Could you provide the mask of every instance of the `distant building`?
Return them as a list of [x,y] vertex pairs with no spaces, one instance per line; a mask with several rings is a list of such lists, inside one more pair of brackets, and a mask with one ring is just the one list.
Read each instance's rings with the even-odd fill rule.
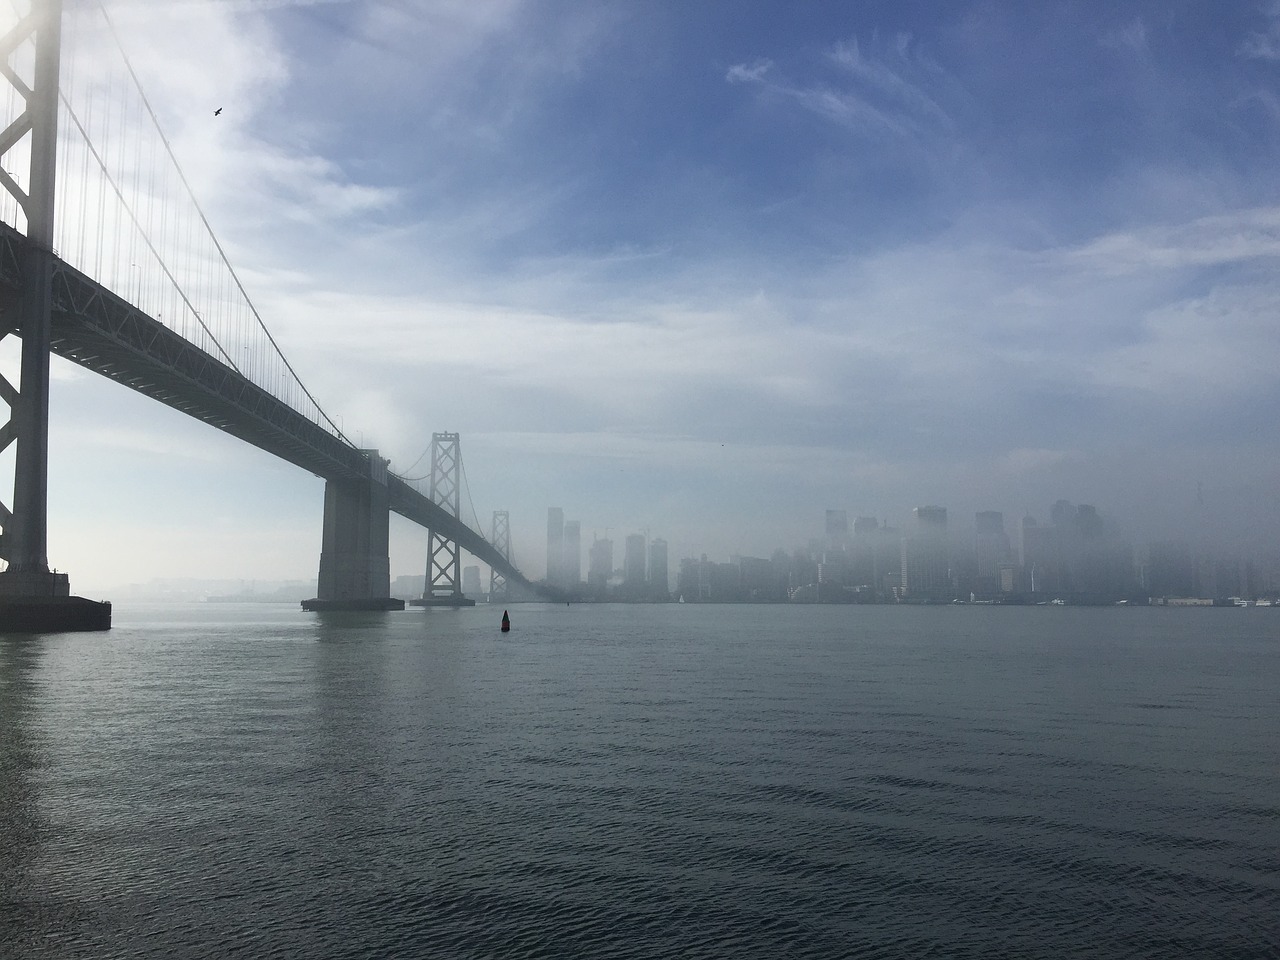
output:
[[857,517],[854,523],[848,583],[868,600],[885,599],[894,595],[901,585],[901,543],[895,528],[883,527],[875,517]]
[[1011,565],[1012,553],[1010,542],[1005,532],[1002,513],[995,511],[983,511],[975,514],[975,576],[973,588],[976,593],[987,595],[1012,592],[1011,580],[1002,580],[1002,569]]
[[421,598],[425,589],[425,575],[400,575],[391,582],[389,596],[405,600]]
[[950,598],[955,591],[951,582],[947,530],[947,513],[945,508],[936,506],[916,507],[913,513],[915,522],[913,531],[903,538],[901,546],[901,584],[904,595],[910,599],[929,599],[938,600]]
[[1149,544],[1144,587],[1151,596],[1162,597],[1192,597],[1197,595],[1197,572],[1190,548],[1185,542],[1165,541]]
[[687,558],[681,560],[677,583],[677,591],[680,597],[687,602],[695,602],[711,600],[712,565],[704,554],[700,559]]
[[668,567],[668,549],[666,541],[661,539],[653,539],[649,545],[649,560],[648,573],[649,591],[651,598],[664,600],[669,598],[670,589]]
[[562,508],[552,506],[548,510],[547,533],[546,574],[546,583],[554,585],[561,581],[564,537],[564,516]]
[[475,565],[462,567],[462,583],[461,590],[464,595],[473,598],[478,597],[482,592],[479,566]]
[[637,596],[643,592],[647,581],[646,558],[646,537],[642,534],[633,534],[626,537],[624,546],[623,567],[623,582],[629,594]]
[[1023,519],[1021,527],[1021,559],[1025,583],[1023,589],[1033,593],[1053,593],[1063,591],[1062,561],[1057,532],[1054,527],[1040,526],[1033,517],[1028,516]]
[[580,522],[576,520],[566,520],[563,526],[563,547],[561,567],[561,575],[558,585],[564,588],[573,590],[579,588],[581,581],[581,561]]
[[613,541],[609,539],[594,538],[589,550],[588,586],[592,594],[597,597],[603,597],[606,592],[608,583],[613,573]]
[[760,602],[765,601],[781,601],[787,599],[787,576],[790,565],[784,553],[780,560],[745,557],[739,558],[743,599]]
[[847,512],[843,510],[827,509],[825,518],[826,552],[832,552],[845,553],[849,547],[849,528]]

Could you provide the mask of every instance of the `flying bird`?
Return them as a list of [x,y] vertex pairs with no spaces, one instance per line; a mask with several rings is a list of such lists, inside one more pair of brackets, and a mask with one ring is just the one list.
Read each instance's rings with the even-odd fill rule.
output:
[[223,108],[219,106],[214,112],[214,117],[219,116],[222,112]]

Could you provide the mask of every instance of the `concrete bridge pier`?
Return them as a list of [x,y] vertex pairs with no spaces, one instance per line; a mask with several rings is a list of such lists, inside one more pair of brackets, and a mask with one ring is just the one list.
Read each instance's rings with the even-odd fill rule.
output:
[[389,504],[387,462],[374,450],[367,450],[368,477],[355,480],[326,480],[322,545],[316,598],[302,602],[303,609],[313,611],[354,610],[402,610],[405,602],[390,597],[389,540]]

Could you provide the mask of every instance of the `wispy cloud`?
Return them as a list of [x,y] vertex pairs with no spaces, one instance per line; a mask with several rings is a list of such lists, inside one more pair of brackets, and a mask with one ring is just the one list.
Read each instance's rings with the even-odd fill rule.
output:
[[833,79],[788,80],[769,58],[733,65],[725,76],[730,83],[753,83],[770,96],[794,102],[809,111],[848,128],[877,136],[888,134],[895,137],[918,136],[928,129],[948,129],[955,122],[935,96],[935,90],[951,96],[955,86],[938,66],[919,50],[909,34],[898,34],[890,43],[874,42],[875,53],[868,53],[856,37],[836,44],[828,50],[823,62],[837,70]]
[[1280,60],[1280,2],[1271,1],[1264,9],[1262,14],[1266,22],[1264,29],[1250,32],[1239,46],[1239,55],[1249,59]]
[[773,65],[772,61],[767,59],[761,59],[748,64],[744,63],[731,66],[726,75],[726,80],[731,83],[752,82],[758,82],[762,81]]
[[1137,17],[1123,25],[1109,30],[1103,33],[1101,40],[1102,45],[1109,48],[1140,54],[1148,53],[1148,32],[1144,19]]
[[946,114],[921,87],[909,82],[883,61],[871,60],[862,55],[855,41],[836,46],[828,56],[828,63],[835,64],[850,80],[844,84],[823,81],[797,82],[783,77],[770,60],[757,60],[752,63],[733,65],[725,76],[729,83],[756,83],[767,96],[791,102],[812,113],[848,129],[875,137],[889,136],[895,138],[914,136],[930,125],[951,123]]
[[952,119],[928,90],[929,86],[945,83],[945,75],[936,64],[917,51],[909,34],[900,34],[892,45],[877,58],[865,55],[856,38],[838,44],[830,55],[831,61],[847,72],[866,88],[881,95],[887,103],[899,105],[903,112],[943,126],[951,125]]
[[1117,232],[1100,237],[1070,253],[1070,258],[1104,274],[1118,275],[1153,269],[1172,271],[1280,257],[1280,207],[1265,207],[1199,218],[1189,222],[1147,227],[1139,230]]

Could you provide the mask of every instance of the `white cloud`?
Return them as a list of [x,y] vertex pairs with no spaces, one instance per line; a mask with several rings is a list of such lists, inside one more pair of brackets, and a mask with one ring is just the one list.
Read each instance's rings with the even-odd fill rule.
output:
[[750,82],[760,82],[773,66],[772,60],[766,59],[759,59],[749,64],[744,63],[731,66],[726,75],[726,80],[731,83]]
[[1154,269],[1168,271],[1235,263],[1280,256],[1280,207],[1262,207],[1203,217],[1188,222],[1174,223],[1108,234],[1083,245],[1071,254],[1071,258],[1093,270],[1113,276]]
[[859,81],[882,95],[891,102],[897,103],[906,111],[942,125],[951,125],[951,119],[946,112],[927,91],[922,82],[907,79],[907,74],[924,75],[936,83],[942,72],[935,64],[914,55],[910,36],[903,34],[898,37],[889,54],[879,59],[864,55],[856,38],[838,44],[830,54],[831,60]]

